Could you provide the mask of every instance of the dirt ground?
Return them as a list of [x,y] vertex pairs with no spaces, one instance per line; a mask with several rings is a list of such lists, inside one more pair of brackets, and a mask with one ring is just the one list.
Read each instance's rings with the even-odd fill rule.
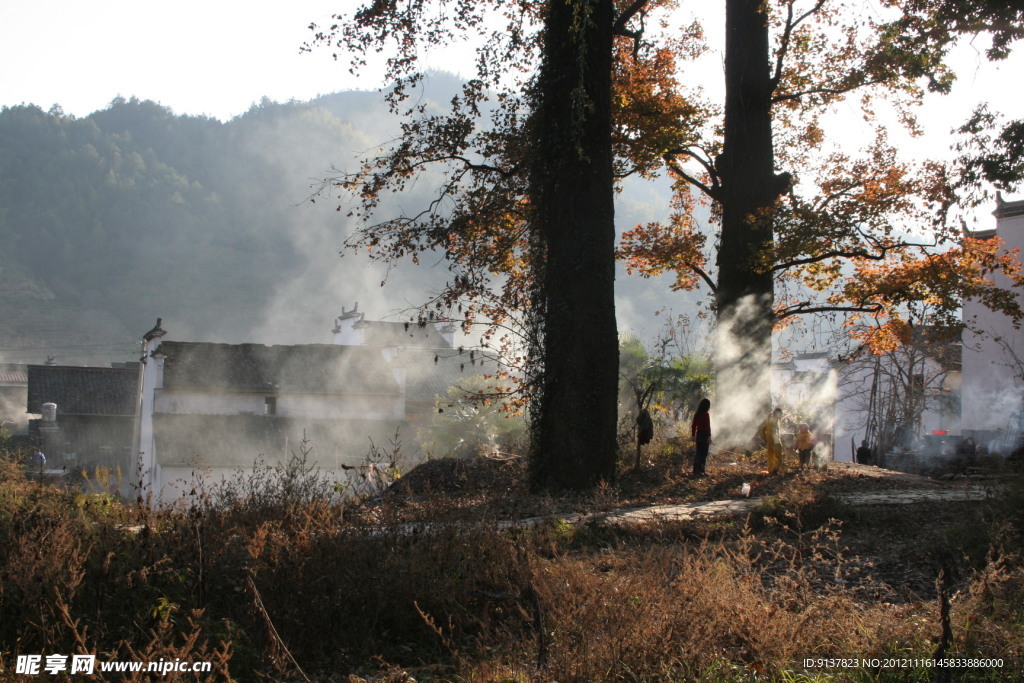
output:
[[555,513],[592,512],[653,505],[667,505],[741,498],[744,484],[749,484],[749,497],[778,496],[794,489],[832,493],[874,492],[898,490],[936,490],[979,485],[979,479],[963,477],[946,481],[859,464],[832,462],[825,471],[796,469],[793,457],[788,462],[790,468],[780,473],[767,474],[763,457],[712,452],[705,477],[693,477],[690,473],[691,464],[685,456],[664,457],[655,462],[646,462],[638,469],[626,468],[615,485],[585,496],[533,494],[527,486],[525,459],[520,457],[449,459],[428,460],[405,474],[382,495],[380,503],[402,511],[401,518],[422,519],[419,513],[434,515],[440,513],[449,519],[484,516],[505,519],[517,519]]
[[[835,506],[837,497],[817,495],[972,490],[998,486],[1001,474],[942,480],[853,463],[831,463],[825,471],[803,471],[793,468],[796,460],[789,458],[790,470],[768,475],[763,457],[717,453],[712,455],[704,478],[690,475],[691,463],[684,457],[668,457],[622,473],[616,485],[585,496],[532,494],[527,487],[525,461],[521,458],[442,459],[425,462],[403,476],[376,501],[364,505],[360,512],[368,521],[395,520],[421,521],[518,520],[548,515],[580,514],[586,516],[629,509],[741,499],[743,483],[750,484],[750,496],[767,501],[784,501],[776,507],[809,510],[806,531],[828,525],[837,529],[846,578],[868,593],[865,598],[898,603],[935,596],[937,575],[944,568],[968,567],[990,550],[986,545],[971,546],[977,525],[986,523],[991,510],[980,501],[928,501],[905,505]],[[717,534],[716,525],[734,528],[722,521],[711,518],[691,523],[699,534]],[[780,534],[793,535],[793,529],[780,530]],[[833,512],[843,519],[828,521]],[[832,501],[821,510],[820,500]]]

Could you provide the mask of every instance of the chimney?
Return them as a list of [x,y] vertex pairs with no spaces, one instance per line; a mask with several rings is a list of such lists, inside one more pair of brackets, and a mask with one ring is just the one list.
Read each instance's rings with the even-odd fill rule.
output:
[[348,311],[343,308],[342,314],[337,318],[333,332],[333,341],[334,345],[351,346],[360,346],[365,345],[365,328],[369,325],[364,321],[365,314],[358,312],[358,302],[356,302],[354,308]]
[[49,454],[52,463],[56,463],[58,454],[63,455],[61,447],[61,429],[57,422],[57,404],[49,402],[41,405],[41,419],[38,423],[39,437],[39,447],[44,453]]

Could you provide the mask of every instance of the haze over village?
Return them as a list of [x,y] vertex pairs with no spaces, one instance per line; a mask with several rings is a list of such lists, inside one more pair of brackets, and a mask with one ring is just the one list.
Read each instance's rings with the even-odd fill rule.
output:
[[1024,456],[1024,137],[1019,90],[1024,13],[986,0],[855,3],[738,0],[693,8],[671,1],[355,3],[365,11],[314,1],[286,7],[192,2],[158,10],[119,0],[98,9],[58,0],[0,9],[0,58],[20,68],[0,94],[0,608],[0,675],[88,674],[131,661],[180,681],[199,671],[216,680],[748,680],[830,680],[845,667],[870,677],[887,668],[866,655],[893,651],[925,681],[952,660],[995,681],[1024,661],[1024,631],[1004,607],[1024,599],[1021,463]]

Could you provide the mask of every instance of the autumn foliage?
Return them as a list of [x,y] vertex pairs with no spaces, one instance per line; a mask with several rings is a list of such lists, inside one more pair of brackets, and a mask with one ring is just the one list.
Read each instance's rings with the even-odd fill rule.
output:
[[[710,102],[692,82],[687,62],[707,50],[699,23],[677,19],[687,7],[675,0],[617,0],[614,26],[611,134],[615,176],[668,177],[674,192],[666,219],[634,226],[622,233],[617,254],[630,271],[645,276],[672,274],[676,289],[706,288],[721,306],[728,303],[717,250],[728,236],[734,271],[765,274],[776,329],[803,315],[834,314],[844,317],[859,340],[882,352],[905,336],[905,327],[924,320],[957,326],[962,299],[972,297],[1019,320],[1021,312],[1010,288],[1022,282],[1015,254],[1004,251],[998,241],[973,239],[960,223],[958,191],[995,169],[1008,179],[1001,158],[979,160],[969,178],[945,162],[907,162],[890,139],[890,128],[917,133],[916,107],[925,91],[947,92],[955,76],[945,63],[952,45],[965,33],[985,31],[996,37],[988,57],[1003,58],[1021,34],[1019,11],[979,0],[967,3],[933,0],[883,4],[878,11],[836,0],[730,1],[727,5],[759,12],[768,37],[766,53],[746,56],[768,73],[770,175],[762,177],[764,202],[738,223],[721,223],[731,203],[754,188],[736,186],[725,162],[732,153],[723,120],[726,102]],[[481,40],[477,72],[443,114],[429,113],[407,103],[401,137],[335,183],[362,200],[355,213],[366,221],[346,244],[390,262],[431,252],[443,254],[453,276],[420,313],[454,317],[466,326],[487,325],[485,341],[509,356],[523,358],[518,342],[532,335],[524,319],[544,251],[529,228],[534,208],[527,181],[530,110],[547,3],[416,1],[406,7],[374,2],[317,36],[319,41],[350,49],[356,66],[390,40],[397,48],[388,62],[396,111],[407,102],[419,79],[417,46],[450,44],[467,34]],[[399,193],[428,176],[436,181],[438,200],[418,213],[381,220],[374,218],[383,196]],[[979,114],[970,133],[977,138],[995,119]],[[853,124],[867,132],[859,144],[849,139]],[[859,122],[839,116],[840,109],[860,111]],[[1007,278],[995,285],[993,272]],[[450,5],[458,11],[434,13]]]
[[[899,13],[868,17],[845,3],[781,1],[765,4],[766,21],[772,35],[771,55],[763,65],[772,72],[771,114],[777,167],[785,168],[788,185],[775,188],[777,199],[748,215],[747,226],[772,225],[771,240],[750,240],[747,269],[772,274],[775,327],[785,326],[798,315],[830,313],[844,316],[855,338],[877,352],[888,350],[907,336],[907,326],[923,320],[954,327],[971,324],[958,318],[963,298],[975,298],[1019,321],[1022,313],[1011,289],[1023,283],[1016,254],[1003,250],[998,240],[975,240],[958,224],[957,170],[935,161],[912,163],[902,160],[882,120],[896,120],[912,135],[917,129],[914,107],[925,89],[945,91],[953,78],[943,61],[953,37],[953,32],[905,34],[909,19]],[[723,284],[710,264],[721,233],[714,235],[694,215],[701,202],[711,202],[710,221],[717,221],[730,197],[724,186],[722,152],[728,145],[707,108],[701,130],[686,129],[685,142],[664,150],[662,170],[674,180],[675,196],[668,220],[636,226],[624,233],[619,253],[631,271],[647,276],[675,274],[674,288],[689,289],[705,285],[715,294]],[[846,144],[835,106],[854,100],[876,139],[856,150]],[[1000,287],[988,277],[997,271],[1006,277]],[[722,230],[746,230],[741,226],[722,226]]]

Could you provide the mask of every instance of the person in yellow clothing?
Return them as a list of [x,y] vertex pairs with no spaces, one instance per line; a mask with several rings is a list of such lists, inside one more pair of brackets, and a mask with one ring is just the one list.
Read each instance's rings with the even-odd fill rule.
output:
[[762,424],[760,428],[760,434],[765,444],[768,456],[768,469],[769,473],[775,473],[780,469],[782,462],[783,447],[781,436],[780,421],[782,414],[782,408],[775,408],[769,416]]
[[812,455],[812,451],[814,447],[814,440],[813,435],[808,424],[802,422],[798,429],[795,438],[795,448],[799,454],[800,469],[805,469],[811,465]]

